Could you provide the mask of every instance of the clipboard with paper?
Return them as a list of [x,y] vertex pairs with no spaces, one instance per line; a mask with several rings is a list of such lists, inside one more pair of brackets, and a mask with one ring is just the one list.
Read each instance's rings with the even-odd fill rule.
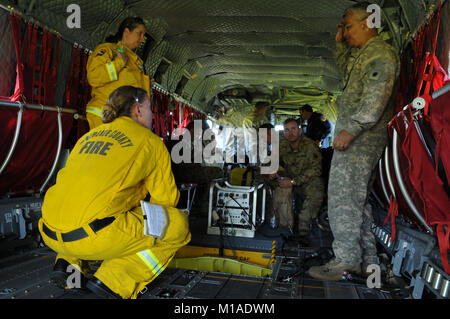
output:
[[144,201],[140,201],[144,218],[144,235],[149,236],[156,238],[163,239],[166,233],[169,222],[169,219],[167,211],[165,207],[148,202]]

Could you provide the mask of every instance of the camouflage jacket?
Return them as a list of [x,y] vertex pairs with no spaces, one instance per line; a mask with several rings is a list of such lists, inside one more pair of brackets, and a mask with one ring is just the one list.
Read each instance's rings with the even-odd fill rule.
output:
[[379,35],[368,41],[362,49],[351,49],[344,43],[337,43],[335,55],[337,65],[343,75],[344,81],[343,94],[337,99],[338,117],[335,129],[335,135],[342,130],[346,130],[355,137],[354,143],[373,142],[378,137],[386,135],[387,129],[387,124],[393,115],[393,106],[392,99],[396,80],[399,74],[400,60],[395,49],[384,41]]
[[280,170],[278,174],[295,180],[295,182],[299,187],[314,177],[320,177],[322,173],[322,156],[318,146],[315,142],[303,135],[297,149],[292,149],[288,141],[286,140],[280,140],[279,152],[280,156],[280,166],[284,168],[284,171]]
[[261,125],[265,123],[269,123],[269,121],[266,115],[260,115],[253,111],[244,118],[243,121],[242,126],[245,128],[253,128],[258,129]]
[[250,105],[246,106],[234,106],[223,116],[219,118],[216,122],[216,124],[229,126],[236,127],[243,127],[243,120],[248,116],[253,113],[254,113],[254,106]]
[[269,122],[269,121],[266,115],[258,115],[255,111],[255,107],[251,105],[245,106],[235,106],[231,109],[223,116],[216,121],[217,124],[225,125],[234,127],[253,128],[258,129],[260,125],[264,124]]

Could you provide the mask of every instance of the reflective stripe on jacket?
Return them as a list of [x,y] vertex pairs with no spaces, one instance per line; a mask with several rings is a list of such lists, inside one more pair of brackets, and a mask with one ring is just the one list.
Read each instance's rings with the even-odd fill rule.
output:
[[101,109],[106,103],[111,93],[117,88],[121,86],[128,85],[134,86],[146,90],[149,95],[150,91],[150,84],[148,75],[145,74],[143,62],[138,55],[126,48],[123,50],[128,57],[126,65],[117,53],[117,48],[122,47],[119,41],[118,43],[105,43],[98,45],[88,59],[87,68],[87,75],[88,81],[92,88],[91,99],[87,105],[86,111],[101,117],[102,115]]

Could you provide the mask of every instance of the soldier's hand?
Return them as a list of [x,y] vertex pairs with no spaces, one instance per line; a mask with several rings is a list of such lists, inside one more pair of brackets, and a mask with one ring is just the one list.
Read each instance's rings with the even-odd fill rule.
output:
[[343,36],[344,30],[344,23],[342,22],[336,25],[339,31],[337,31],[335,39],[337,43],[341,43],[344,42],[344,34]]
[[277,173],[273,173],[269,175],[270,180],[273,180],[278,178],[278,174]]
[[354,138],[355,137],[345,130],[341,130],[336,136],[333,145],[335,150],[340,151],[344,151],[349,147]]

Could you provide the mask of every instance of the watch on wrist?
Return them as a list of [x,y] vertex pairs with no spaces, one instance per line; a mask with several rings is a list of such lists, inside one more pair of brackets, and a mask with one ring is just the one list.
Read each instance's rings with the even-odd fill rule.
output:
[[292,184],[290,185],[295,185],[295,183],[294,179],[291,179],[290,183]]

